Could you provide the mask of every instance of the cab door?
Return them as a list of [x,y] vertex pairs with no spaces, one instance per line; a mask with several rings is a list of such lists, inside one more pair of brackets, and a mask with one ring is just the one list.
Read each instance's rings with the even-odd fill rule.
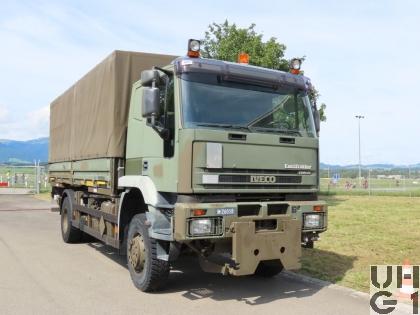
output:
[[137,82],[133,87],[128,125],[127,137],[126,160],[126,175],[141,175],[151,177],[158,191],[162,191],[175,192],[177,188],[177,165],[175,159],[176,124],[175,113],[175,84],[173,76],[161,80],[159,87],[160,95],[161,116],[157,118],[157,123],[168,130],[169,135],[167,139],[163,139],[152,127],[150,119],[142,117],[141,112],[141,102],[144,88]]

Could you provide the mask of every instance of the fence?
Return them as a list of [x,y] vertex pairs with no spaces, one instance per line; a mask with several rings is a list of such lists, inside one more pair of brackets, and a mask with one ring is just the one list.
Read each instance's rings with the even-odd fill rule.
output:
[[32,190],[36,193],[49,190],[50,186],[48,182],[47,167],[42,165],[37,164],[32,166],[30,165],[0,165],[0,187],[17,188],[24,188]]
[[339,178],[335,177],[331,178],[321,178],[321,192],[328,194],[344,194],[367,195],[385,195],[408,196],[412,197],[416,196],[420,196],[420,178],[407,177],[398,173],[397,175],[392,175],[384,176],[378,175],[374,177],[350,178]]

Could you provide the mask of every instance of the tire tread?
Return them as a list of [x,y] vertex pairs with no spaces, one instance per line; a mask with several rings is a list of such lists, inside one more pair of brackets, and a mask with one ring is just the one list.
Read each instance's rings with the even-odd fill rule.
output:
[[[136,273],[135,274],[129,265],[130,274],[134,284],[137,288],[144,292],[151,292],[160,290],[164,287],[168,279],[170,268],[169,262],[157,258],[157,240],[149,237],[145,224],[146,218],[145,214],[136,214],[132,219],[130,223],[129,231],[128,235],[130,235],[130,230],[136,228],[140,232],[143,237],[145,243],[148,248],[148,252],[150,253],[150,257],[148,257],[150,266],[149,271],[145,270],[147,273],[144,278],[144,281],[140,281]],[[128,258],[128,252],[127,255]]]

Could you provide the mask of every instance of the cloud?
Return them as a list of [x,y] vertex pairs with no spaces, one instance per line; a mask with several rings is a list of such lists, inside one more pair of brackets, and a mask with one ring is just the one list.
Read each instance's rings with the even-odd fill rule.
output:
[[3,105],[0,104],[0,123],[5,122],[7,119],[9,112],[8,108],[7,108]]
[[38,109],[28,113],[27,118],[30,123],[34,129],[38,131],[38,134],[43,135],[43,136],[48,134],[49,130],[50,106],[45,106]]
[[165,1],[141,2],[134,0],[127,0],[116,3],[111,1],[64,1],[59,3],[48,0],[5,2],[0,13],[0,37],[2,48],[0,52],[0,123],[0,138],[25,139],[48,135],[47,105],[113,50],[119,49],[184,55],[187,38],[201,38],[210,23],[228,20],[243,28],[255,23],[266,39],[273,36],[287,45],[286,57],[307,55],[303,68],[322,94],[321,101],[327,103],[327,122],[322,124],[320,153],[322,161],[333,163],[357,163],[357,124],[354,114],[363,114],[367,117],[362,123],[362,158],[364,162],[417,163],[420,159],[420,147],[415,145],[420,129],[418,121],[420,105],[417,94],[417,75],[420,71],[420,60],[415,57],[420,47],[420,38],[417,34],[420,24],[418,17],[420,2],[407,0],[399,3],[387,0],[372,2],[357,0],[348,3],[329,0],[318,3],[308,1],[282,2],[261,0],[257,3],[247,0],[239,7],[234,3],[215,1],[201,4],[198,12],[196,2],[185,0],[181,5]]
[[45,106],[29,112],[21,117],[16,117],[8,116],[8,119],[1,120],[1,107],[0,110],[0,139],[28,140],[43,137],[48,137],[49,131],[49,106]]

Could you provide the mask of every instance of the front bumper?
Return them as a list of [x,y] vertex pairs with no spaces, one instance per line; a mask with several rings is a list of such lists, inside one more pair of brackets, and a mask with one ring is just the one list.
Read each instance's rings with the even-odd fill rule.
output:
[[[195,240],[210,240],[214,242],[231,240],[230,256],[239,267],[226,266],[220,270],[235,275],[242,275],[253,274],[261,261],[274,260],[280,260],[286,270],[300,268],[301,244],[303,233],[319,233],[325,231],[327,227],[327,208],[325,202],[319,201],[294,201],[292,202],[257,202],[235,203],[179,203],[175,205],[174,218],[174,239],[178,242],[189,242]],[[189,226],[190,220],[208,218],[221,225],[215,231],[213,235],[192,235]],[[315,229],[304,229],[302,218],[304,214],[313,212],[314,206],[322,205],[323,226]],[[204,215],[194,216],[194,209],[201,209],[206,210]],[[282,211],[273,211],[269,209],[278,209]]]
[[286,270],[297,269],[301,267],[300,263],[301,251],[301,230],[297,220],[288,219],[283,221],[283,230],[272,232],[256,232],[254,222],[235,222],[231,225],[234,230],[232,241],[232,258],[238,265],[238,269],[229,267],[229,273],[233,275],[244,275],[253,274],[261,261],[272,260],[280,260],[283,266]]

